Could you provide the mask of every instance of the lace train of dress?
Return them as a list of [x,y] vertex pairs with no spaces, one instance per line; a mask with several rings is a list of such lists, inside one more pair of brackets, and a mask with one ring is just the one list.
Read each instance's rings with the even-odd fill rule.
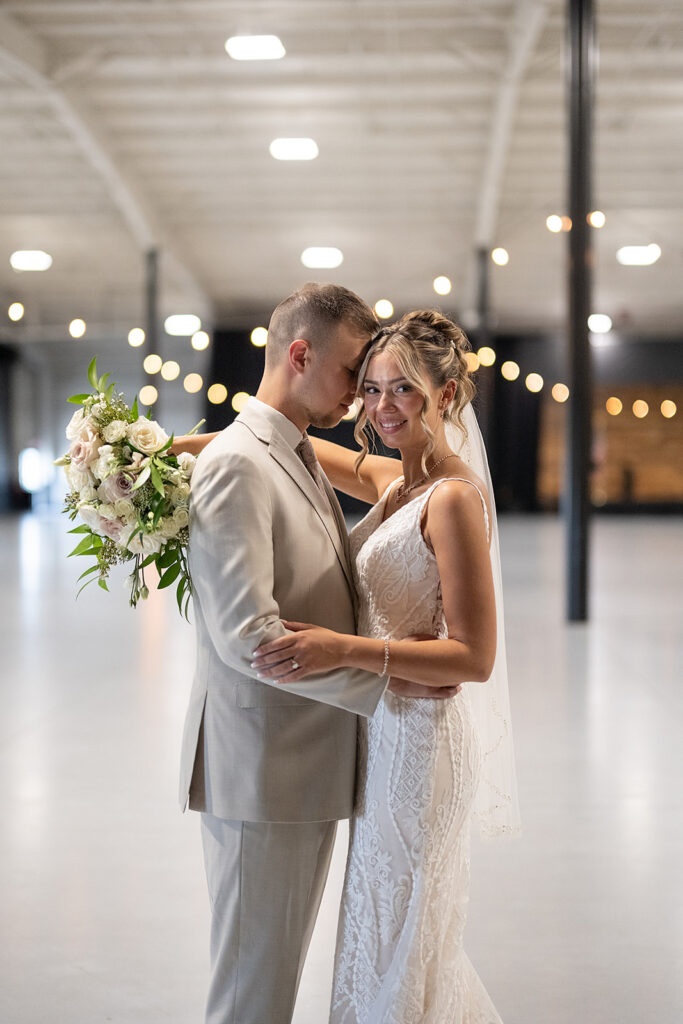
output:
[[[387,692],[359,738],[359,800],[351,825],[350,844],[337,941],[330,1024],[503,1024],[463,949],[469,882],[470,816],[482,763],[479,742],[465,686],[457,697],[447,701],[399,698]],[[399,639],[417,633],[446,634],[436,562],[421,533],[422,512],[438,481],[382,523],[386,495],[351,532],[351,553],[360,601],[359,634]]]

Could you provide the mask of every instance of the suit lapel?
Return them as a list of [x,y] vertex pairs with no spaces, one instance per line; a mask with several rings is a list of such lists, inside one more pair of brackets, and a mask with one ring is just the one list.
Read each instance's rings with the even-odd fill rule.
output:
[[300,458],[269,421],[258,409],[248,405],[235,421],[250,430],[262,441],[267,444],[269,453],[296,484],[314,508],[334,547],[355,601],[355,590],[350,565],[348,535],[343,515],[334,491],[324,473],[321,474],[329,502],[321,492]]
[[333,545],[350,587],[354,589],[348,557],[348,539],[343,514],[329,481],[322,475],[329,502],[325,498],[306,468],[295,452],[274,433],[269,444],[269,453],[297,485],[314,508]]

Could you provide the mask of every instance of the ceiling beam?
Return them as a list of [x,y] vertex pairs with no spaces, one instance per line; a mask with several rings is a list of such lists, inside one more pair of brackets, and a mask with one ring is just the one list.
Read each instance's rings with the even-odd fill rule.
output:
[[197,312],[204,319],[211,319],[212,312],[210,300],[188,267],[175,255],[170,240],[160,228],[139,185],[119,165],[100,129],[75,93],[55,82],[49,74],[49,53],[43,42],[5,13],[0,12],[0,66],[41,95],[94,171],[104,183],[113,205],[117,208],[137,247],[144,253],[154,248],[162,251],[166,269],[189,300],[198,306]]
[[520,85],[547,15],[546,3],[542,0],[521,0],[516,10],[510,34],[510,45],[506,65],[499,81],[495,110],[490,126],[486,160],[477,202],[477,212],[474,243],[476,249],[489,247],[494,239],[504,171],[512,134]]

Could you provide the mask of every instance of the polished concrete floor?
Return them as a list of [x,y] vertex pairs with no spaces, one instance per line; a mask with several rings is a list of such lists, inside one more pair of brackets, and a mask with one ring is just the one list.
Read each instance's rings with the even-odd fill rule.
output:
[[[553,517],[502,520],[507,630],[525,837],[511,844],[475,844],[472,859],[473,881],[467,949],[507,1024],[679,1024],[683,1019],[683,528],[680,519],[603,518],[593,527],[592,622],[568,627],[563,621],[562,525]],[[86,566],[64,559],[70,543],[59,515],[36,514],[0,520],[1,735],[0,766],[4,800],[1,846],[0,1024],[158,1024],[200,1024],[207,976],[208,915],[197,817],[180,814],[175,799],[179,743],[193,664],[193,630],[179,619],[172,596],[156,593],[137,612],[129,611],[123,585],[115,582],[109,596],[92,587],[74,601],[76,575]],[[340,830],[333,869],[300,992],[294,1024],[326,1024],[336,912],[345,853],[345,828]]]

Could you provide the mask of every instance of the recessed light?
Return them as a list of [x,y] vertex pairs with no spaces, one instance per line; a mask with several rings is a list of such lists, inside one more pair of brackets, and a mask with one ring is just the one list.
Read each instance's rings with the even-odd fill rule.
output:
[[607,315],[605,314],[593,313],[588,318],[587,324],[590,331],[597,334],[607,334],[612,328],[612,319]]
[[303,265],[309,268],[328,269],[332,269],[340,266],[343,261],[343,254],[340,249],[333,247],[309,247],[304,250],[301,255],[301,261]]
[[13,269],[17,271],[33,271],[38,272],[48,270],[51,266],[53,261],[51,255],[41,250],[20,250],[11,254],[10,259],[10,263]]
[[272,158],[282,161],[309,161],[318,157],[319,151],[317,144],[312,138],[276,138],[270,143],[269,150]]
[[616,254],[617,261],[622,265],[631,266],[646,266],[654,264],[661,257],[661,249],[659,245],[655,243],[647,245],[637,245],[620,247]]
[[193,314],[174,314],[167,317],[164,322],[164,327],[167,334],[174,336],[189,336],[194,334],[200,330],[201,326],[201,321],[199,317]]
[[286,52],[281,40],[276,35],[241,35],[228,38],[225,43],[225,50],[232,59],[242,61],[275,60],[284,57]]

